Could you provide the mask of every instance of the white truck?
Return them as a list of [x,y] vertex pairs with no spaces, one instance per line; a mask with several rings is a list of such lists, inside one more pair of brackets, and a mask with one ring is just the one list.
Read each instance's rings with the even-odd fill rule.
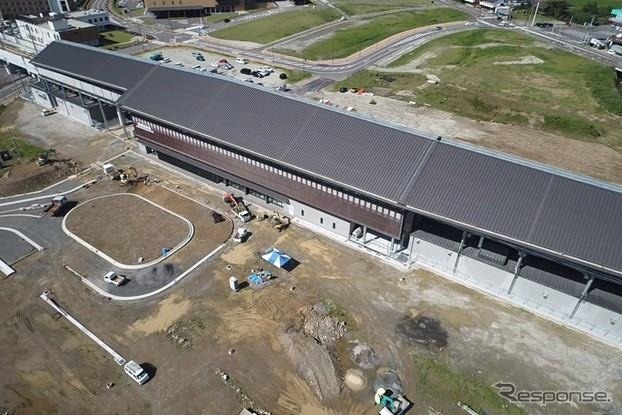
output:
[[104,275],[104,281],[107,283],[112,284],[118,287],[122,285],[126,282],[127,278],[112,271],[109,272]]
[[245,242],[248,238],[249,237],[249,233],[247,229],[245,228],[239,228],[233,238],[235,242],[241,243]]
[[124,369],[125,373],[136,382],[141,385],[145,384],[149,379],[149,375],[139,364],[132,360],[125,364]]

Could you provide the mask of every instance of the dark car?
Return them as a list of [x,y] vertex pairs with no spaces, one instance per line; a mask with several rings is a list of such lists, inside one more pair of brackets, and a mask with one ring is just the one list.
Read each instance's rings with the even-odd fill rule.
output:
[[205,61],[205,58],[201,55],[199,55],[195,57],[197,59],[195,60],[201,61]]
[[258,78],[262,78],[265,76],[259,71],[255,71],[257,70],[253,71],[252,71],[251,75]]
[[252,71],[250,68],[242,68],[241,70],[240,68],[240,73],[246,75],[251,75]]
[[341,87],[340,89],[339,87],[339,91],[340,93],[344,93],[348,92],[348,88],[346,87]]

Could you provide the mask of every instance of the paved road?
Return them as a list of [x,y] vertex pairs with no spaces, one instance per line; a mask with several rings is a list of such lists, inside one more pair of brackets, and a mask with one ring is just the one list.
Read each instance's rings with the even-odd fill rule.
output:
[[[205,38],[183,29],[173,29],[170,25],[159,23],[150,26],[137,18],[123,20],[123,25],[134,31],[151,36],[160,44],[186,44],[232,55],[242,55],[248,58],[285,67],[311,72],[328,79],[342,79],[364,68],[411,50],[430,40],[461,31],[472,29],[474,26],[452,27],[441,31],[429,30],[396,41],[365,54],[360,53],[359,56],[345,63],[341,60],[320,63],[297,59],[273,52],[281,44],[311,37],[317,37],[348,22],[333,22],[318,28],[314,28],[268,45],[252,48],[245,48],[230,42],[209,38]],[[505,30],[521,30],[544,41],[577,54],[612,65],[620,65],[622,61],[620,57],[609,55],[602,51],[598,51],[585,46],[576,41],[570,41],[531,27],[502,27],[498,25],[496,19],[478,9],[450,0],[439,0],[440,4],[458,9],[470,15],[479,27],[493,27]],[[133,47],[125,52],[138,52],[148,49],[143,45]],[[107,0],[94,0],[93,4],[105,6]],[[210,30],[216,30],[227,23],[210,25]],[[232,20],[228,25],[240,23],[242,18]],[[193,23],[190,19],[187,24]],[[295,8],[288,8],[287,11]]]
[[34,247],[20,237],[16,234],[12,232],[4,230],[0,230],[0,258],[6,263],[10,265],[14,264],[18,260],[35,251]]

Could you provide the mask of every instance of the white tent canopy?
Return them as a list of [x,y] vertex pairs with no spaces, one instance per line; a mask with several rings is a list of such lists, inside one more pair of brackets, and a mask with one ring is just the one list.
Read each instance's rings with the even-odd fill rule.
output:
[[287,264],[292,258],[281,251],[275,248],[271,248],[271,249],[261,256],[266,261],[279,268],[281,268]]

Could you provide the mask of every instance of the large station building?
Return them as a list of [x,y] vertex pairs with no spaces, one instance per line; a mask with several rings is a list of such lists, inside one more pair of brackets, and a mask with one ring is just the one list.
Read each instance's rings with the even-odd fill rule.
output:
[[615,344],[622,344],[622,188],[534,163],[331,108],[324,105],[216,75],[175,68],[77,44],[54,42],[31,61],[39,80],[33,87],[34,97],[41,105],[58,107],[60,112],[83,123],[105,127],[132,122],[134,136],[146,153],[200,176],[216,186],[242,193],[255,202],[284,212],[303,224],[404,266],[415,264],[432,268],[438,273]]

